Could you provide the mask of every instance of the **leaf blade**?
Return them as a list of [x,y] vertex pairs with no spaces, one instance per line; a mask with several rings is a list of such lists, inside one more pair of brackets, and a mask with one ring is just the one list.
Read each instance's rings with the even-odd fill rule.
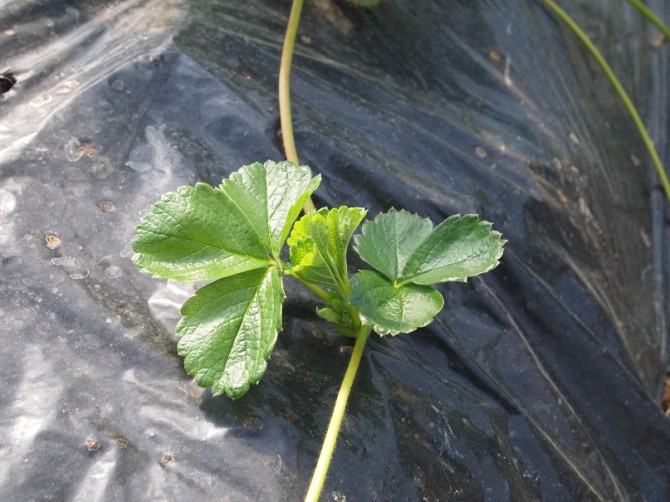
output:
[[355,237],[355,248],[362,259],[395,284],[413,283],[420,285],[431,285],[448,281],[465,281],[469,277],[486,272],[497,266],[506,242],[500,233],[492,229],[492,223],[480,221],[477,215],[452,215],[434,228],[429,220],[405,211],[390,210],[387,214],[381,213],[372,221],[364,223],[361,234]]
[[372,325],[375,331],[381,335],[389,334],[393,335],[411,332],[430,323],[443,307],[444,299],[438,291],[429,286],[410,284],[399,286],[394,285],[389,279],[373,271],[364,270],[357,273],[351,279],[352,286],[351,301],[358,309],[364,321]]
[[355,249],[363,260],[394,282],[398,281],[407,261],[418,246],[429,236],[433,226],[429,220],[403,210],[390,209],[387,213],[379,213],[373,221],[368,221],[363,224],[361,234],[355,237]]
[[285,296],[278,266],[272,266],[265,269],[256,269],[216,281],[198,290],[195,295],[187,300],[182,307],[182,318],[175,329],[179,337],[178,352],[184,358],[184,366],[188,374],[195,376],[198,386],[211,387],[214,395],[225,394],[234,399],[243,396],[252,384],[257,383],[265,372],[268,360],[281,326],[282,304]]
[[323,208],[302,217],[295,225],[288,240],[292,267],[291,272],[302,280],[337,290],[343,293],[348,290],[348,277],[346,253],[352,236],[358,226],[367,213],[365,209],[342,206],[336,209]]
[[223,182],[219,189],[203,183],[180,188],[163,196],[137,226],[132,245],[134,251],[133,262],[144,271],[155,276],[184,281],[217,279],[257,268],[265,267],[278,257],[289,230],[306,200],[318,186],[321,177],[312,177],[308,167],[286,162],[276,164],[270,160],[264,164],[258,163],[242,167]]
[[277,257],[293,223],[298,216],[305,202],[317,188],[320,182],[320,176],[312,177],[309,167],[297,165],[289,161],[276,163],[269,160],[263,164],[257,163],[244,166],[234,173],[220,185],[221,189],[236,206],[243,215],[268,252]]
[[[185,186],[164,195],[159,202],[155,203],[136,228],[136,235],[132,242],[134,252],[133,261],[140,269],[155,276],[183,281],[206,280],[218,278],[265,266],[270,262],[264,248],[253,235],[244,231],[243,221],[221,192],[204,183],[198,183],[194,186]],[[231,232],[231,228],[238,231]]]
[[478,215],[452,215],[438,225],[424,241],[417,247],[407,263],[400,277],[400,281],[407,281],[417,284],[428,285],[451,281],[465,281],[470,277],[484,273],[497,266],[502,255],[505,242],[499,232],[492,230],[492,223],[480,220]]

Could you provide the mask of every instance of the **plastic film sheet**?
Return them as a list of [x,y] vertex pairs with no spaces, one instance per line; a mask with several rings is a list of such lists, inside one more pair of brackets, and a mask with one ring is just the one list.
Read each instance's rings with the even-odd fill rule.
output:
[[[439,220],[453,213],[478,212],[510,241],[499,268],[468,283],[442,286],[447,305],[434,324],[409,335],[370,339],[349,405],[322,499],[373,500],[664,500],[668,498],[670,425],[659,407],[668,361],[668,209],[639,136],[606,78],[574,36],[538,1],[385,1],[375,10],[359,11],[338,0],[306,1],[294,65],[292,86],[296,140],[301,160],[324,177],[315,204],[369,206],[371,216],[394,206]],[[1,319],[0,495],[3,500],[297,500],[305,493],[347,359],[346,341],[313,314],[318,303],[295,283],[288,283],[283,328],[263,381],[235,402],[198,388],[182,369],[174,333],[181,303],[195,291],[195,285],[171,283],[141,275],[130,262],[133,227],[163,192],[200,180],[214,184],[245,163],[283,158],[277,115],[276,78],[289,1],[198,2],[28,0],[0,5],[2,64],[18,81],[0,100],[0,307]],[[623,1],[561,2],[603,51],[638,106],[663,159],[667,159],[667,46],[653,47],[657,32]],[[670,20],[670,6],[655,0],[648,7]]]

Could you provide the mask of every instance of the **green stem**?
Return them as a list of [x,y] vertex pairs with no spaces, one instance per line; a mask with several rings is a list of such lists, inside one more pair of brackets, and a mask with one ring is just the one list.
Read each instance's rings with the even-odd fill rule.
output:
[[627,109],[633,120],[650,155],[661,183],[668,202],[670,202],[670,185],[663,166],[652,141],[634,105],[617,77],[602,55],[589,38],[570,16],[564,11],[552,0],[542,0],[546,5],[570,28],[600,65],[606,75],[614,87],[617,93]]
[[[290,93],[290,77],[296,37],[300,20],[303,4],[303,0],[293,0],[285,35],[279,72],[278,95],[281,128],[286,159],[299,165],[299,161],[295,144],[293,130]],[[303,207],[305,214],[315,209],[312,199],[308,198]]]
[[330,302],[330,298],[326,292],[321,288],[316,285],[309,282],[303,280],[299,277],[290,272],[286,272],[287,275],[289,275],[297,280],[302,284],[313,292],[317,296],[328,305]]
[[349,394],[359,366],[363,350],[371,330],[370,325],[363,325],[359,331],[347,370],[338,393],[334,409],[327,431],[322,448],[306,497],[304,502],[317,502],[321,493],[332,457],[348,399]]
[[662,32],[666,39],[670,39],[670,28],[666,25],[650,10],[641,2],[638,0],[627,0],[629,4],[630,4],[642,13],[645,18],[653,24]]

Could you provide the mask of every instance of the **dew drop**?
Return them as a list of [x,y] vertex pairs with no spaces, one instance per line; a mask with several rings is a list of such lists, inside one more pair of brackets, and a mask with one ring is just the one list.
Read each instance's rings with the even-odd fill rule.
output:
[[127,165],[134,170],[140,173],[145,173],[152,169],[152,150],[150,146],[146,144],[141,144],[133,149],[130,153],[125,165]]
[[83,151],[81,147],[81,144],[76,138],[72,138],[65,146],[65,153],[66,157],[69,161],[74,162],[78,161],[83,155]]
[[103,200],[98,203],[98,205],[103,212],[115,212],[116,210],[116,206],[111,202],[107,200]]
[[6,190],[0,189],[0,215],[10,214],[15,210],[17,203],[16,197],[10,192]]
[[346,497],[343,493],[338,490],[333,490],[331,493],[332,497],[335,502],[346,502],[347,498]]
[[150,171],[152,166],[151,165],[147,163],[131,161],[127,161],[126,164],[134,170],[140,173],[144,173]]
[[63,269],[68,274],[71,279],[80,280],[88,277],[89,271],[85,264],[76,258],[72,257],[60,257],[58,258],[53,258],[49,261],[54,265]]
[[105,276],[109,278],[118,278],[122,276],[124,272],[121,268],[115,265],[111,265],[104,269]]
[[31,106],[35,108],[39,108],[48,103],[52,100],[51,96],[45,95],[43,95],[36,98],[35,98],[29,102],[30,106]]

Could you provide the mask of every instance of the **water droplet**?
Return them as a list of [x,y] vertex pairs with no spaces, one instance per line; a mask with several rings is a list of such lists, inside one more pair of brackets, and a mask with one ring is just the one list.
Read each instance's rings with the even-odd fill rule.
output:
[[98,205],[103,212],[114,212],[116,211],[116,207],[112,202],[105,200],[102,201],[98,203]]
[[347,498],[346,497],[343,493],[338,490],[333,490],[331,493],[333,500],[337,502],[346,502]]
[[61,87],[63,90],[63,92],[67,93],[75,89],[79,84],[79,82],[75,80],[76,81],[70,81],[63,83]]
[[129,159],[125,163],[134,170],[140,173],[144,173],[152,169],[151,161],[153,156],[151,147],[146,144],[140,144],[131,151],[129,155]]
[[39,108],[45,104],[49,103],[52,99],[52,97],[47,95],[43,95],[34,99],[29,102],[30,105],[35,108]]
[[9,214],[15,210],[17,203],[16,197],[10,192],[6,190],[0,189],[0,215]]
[[65,153],[66,157],[69,161],[74,162],[78,161],[83,155],[83,151],[81,147],[81,143],[75,138],[72,138],[65,146]]
[[150,169],[151,171],[151,165],[147,163],[138,162],[132,161],[127,161],[126,164],[134,170],[140,173],[144,173],[149,171]]
[[104,271],[106,277],[111,278],[117,278],[121,277],[124,273],[122,269],[119,267],[115,265],[109,265]]
[[80,280],[88,277],[89,271],[85,264],[82,263],[79,259],[72,257],[62,257],[58,258],[53,258],[49,261],[55,266],[60,267],[68,274],[71,279]]

